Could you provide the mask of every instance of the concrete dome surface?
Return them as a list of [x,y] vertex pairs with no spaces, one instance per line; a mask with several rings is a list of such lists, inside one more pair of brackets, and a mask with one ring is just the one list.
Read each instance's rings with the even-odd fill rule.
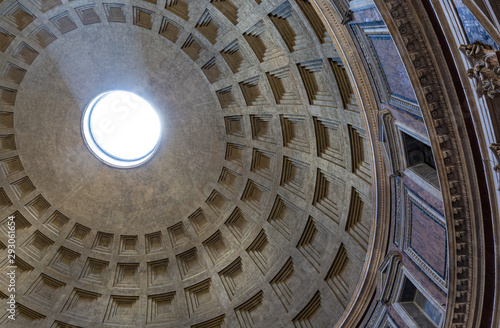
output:
[[[498,6],[489,1],[449,1],[450,5],[394,0],[205,0],[119,0],[108,2],[81,0],[3,0],[0,9],[0,272],[16,269],[14,276],[0,275],[0,327],[194,327],[198,328],[367,327],[499,327],[496,276],[498,224],[498,147],[495,110],[499,109],[496,84],[482,81],[488,75],[467,73],[468,68],[484,69],[484,61],[499,75]],[[152,105],[161,124],[158,144],[153,139],[144,155],[147,160],[122,166],[113,155],[129,160],[126,146],[114,155],[85,112],[96,97],[117,90],[134,93]],[[132,144],[154,132],[143,124],[139,113],[128,132],[113,140]],[[99,160],[97,150],[109,156]]]

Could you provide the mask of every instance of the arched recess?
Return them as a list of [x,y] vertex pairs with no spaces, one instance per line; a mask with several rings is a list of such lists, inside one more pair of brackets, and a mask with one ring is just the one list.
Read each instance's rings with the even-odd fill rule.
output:
[[[445,57],[439,46],[440,41],[434,30],[433,25],[422,2],[398,0],[374,0],[399,51],[415,92],[429,135],[434,154],[441,187],[446,219],[449,256],[449,286],[444,327],[479,327],[490,320],[483,317],[483,307],[492,309],[494,304],[485,304],[485,266],[484,257],[486,250],[483,222],[492,219],[483,211],[489,200],[484,201],[480,196],[481,174],[477,175],[473,142],[475,137],[467,127],[467,108],[462,107],[455,89],[449,87],[455,84],[447,65]],[[346,27],[341,25],[343,18],[331,2],[323,0],[313,0],[315,8],[327,27],[349,72],[372,135],[376,129],[373,118],[376,114],[377,105],[360,57]],[[375,271],[385,249],[372,249],[370,255],[371,263],[358,299],[375,288],[371,284],[370,272]],[[338,323],[349,326],[361,321],[363,302],[356,302]],[[379,216],[377,220],[377,235],[373,242],[383,244],[378,238],[382,237],[380,227],[381,221],[390,219]],[[387,185],[387,177],[376,177],[378,186]]]

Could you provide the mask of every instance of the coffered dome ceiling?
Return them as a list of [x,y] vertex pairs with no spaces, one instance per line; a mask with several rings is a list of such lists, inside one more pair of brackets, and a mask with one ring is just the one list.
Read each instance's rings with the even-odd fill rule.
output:
[[[370,139],[347,76],[334,45],[309,1],[256,1],[251,0],[199,1],[136,1],[107,3],[83,1],[5,1],[1,3],[0,39],[2,50],[0,165],[2,169],[0,200],[2,216],[16,215],[18,254],[18,315],[15,322],[3,317],[0,326],[81,327],[119,326],[198,327],[332,327],[352,301],[351,297],[362,280],[371,231],[373,202]],[[150,161],[134,169],[119,169],[106,166],[87,149],[81,134],[82,111],[96,95],[111,90],[129,90],[148,100],[157,109],[163,125],[160,148]],[[2,284],[2,298],[9,294]]]
[[[25,170],[36,187],[50,203],[70,218],[78,217],[78,222],[100,229],[122,233],[135,229],[157,230],[175,223],[201,205],[207,197],[205,187],[209,183],[216,183],[224,161],[225,141],[223,115],[204,75],[179,48],[149,32],[112,25],[108,28],[94,25],[67,35],[47,47],[30,67],[18,91],[16,106],[25,109],[15,119],[15,130],[20,132],[15,144],[22,150],[21,159]],[[87,149],[81,134],[82,109],[98,94],[113,89],[131,90],[148,99],[161,115],[163,130],[162,140],[158,153],[147,164],[131,170],[121,170],[104,165]]]

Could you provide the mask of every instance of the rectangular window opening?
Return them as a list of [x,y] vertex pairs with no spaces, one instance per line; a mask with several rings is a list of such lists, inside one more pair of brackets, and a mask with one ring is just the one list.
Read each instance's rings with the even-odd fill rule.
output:
[[442,318],[442,314],[436,306],[428,300],[424,294],[407,278],[405,278],[403,289],[402,293],[400,297],[399,303],[417,324],[420,327],[438,327]]
[[432,150],[431,146],[428,145],[403,132],[402,134],[406,157],[407,167],[433,186],[439,189],[439,182]]

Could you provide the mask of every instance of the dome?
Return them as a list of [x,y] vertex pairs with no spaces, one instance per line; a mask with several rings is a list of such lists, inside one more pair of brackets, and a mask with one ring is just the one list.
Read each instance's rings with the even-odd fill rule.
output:
[[[470,79],[466,69],[479,59],[451,45],[432,49],[430,45],[454,35],[447,26],[460,23],[462,36],[452,40],[480,48],[497,68],[498,30],[470,5],[454,0],[455,20],[428,7],[425,1],[408,4],[404,1],[228,0],[137,0],[100,3],[83,0],[6,0],[0,4],[0,193],[0,270],[8,272],[16,264],[14,276],[0,277],[1,327],[264,327],[450,327],[494,327],[497,319],[495,298],[485,291],[496,286],[497,189],[494,109],[499,105],[494,89],[483,83],[488,101],[475,91],[483,75]],[[480,162],[487,153],[493,164]],[[436,28],[435,15],[442,21]]]

